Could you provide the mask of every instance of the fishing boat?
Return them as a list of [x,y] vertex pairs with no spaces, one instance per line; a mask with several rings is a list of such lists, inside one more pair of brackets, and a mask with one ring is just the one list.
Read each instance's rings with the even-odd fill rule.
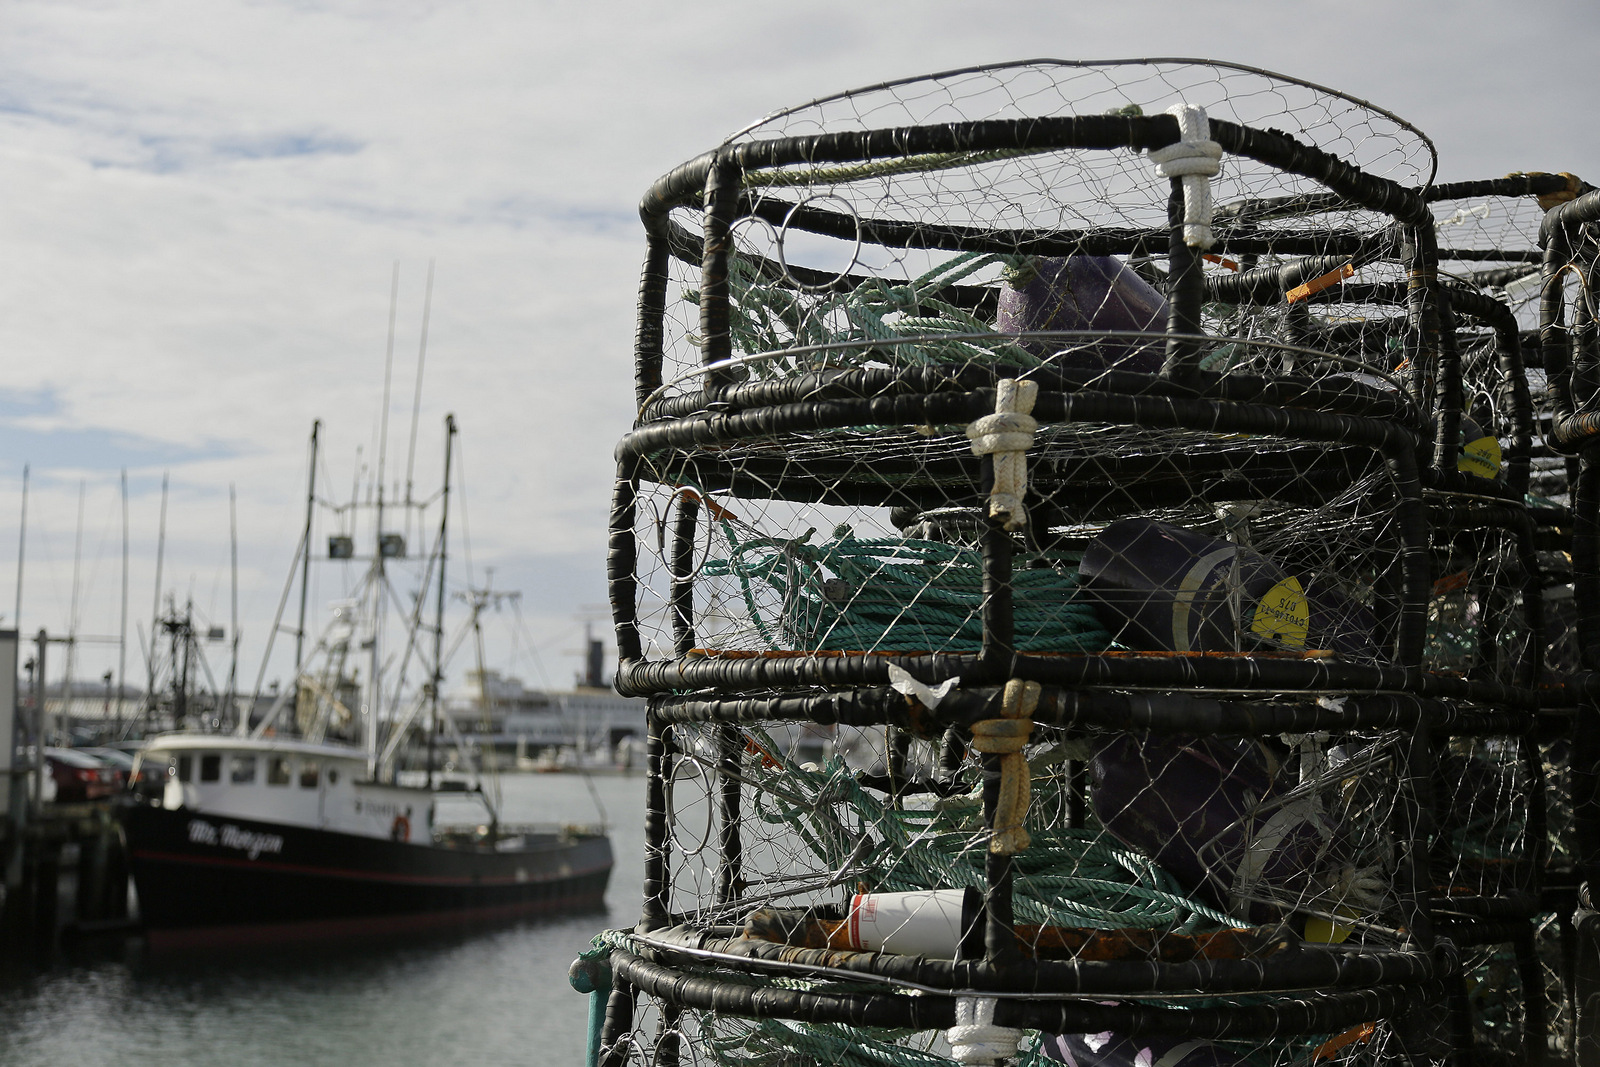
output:
[[[357,556],[349,524],[328,536],[326,561],[366,563],[354,595],[336,603],[329,623],[306,655],[306,594],[318,497],[315,484],[319,425],[314,425],[305,535],[295,561],[303,593],[294,655],[295,678],[257,718],[254,698],[223,729],[174,731],[149,739],[140,756],[141,788],[121,811],[142,920],[153,945],[208,945],[416,930],[446,924],[599,907],[614,863],[605,827],[504,825],[452,717],[440,714],[438,689],[444,676],[445,567],[454,419],[446,418],[444,489],[427,502],[437,506],[437,540],[417,566],[421,590],[433,593],[434,624],[423,625],[425,595],[413,598],[396,658],[380,658],[386,616],[401,599],[389,574],[406,560],[405,537],[386,525],[381,479],[376,489],[371,556]],[[446,778],[436,766],[451,739],[468,774]],[[405,752],[425,751],[424,768],[402,770]],[[346,525],[362,505],[352,501],[336,509]],[[408,485],[405,497],[387,509],[416,508]],[[406,681],[407,664],[420,668],[421,681]],[[364,683],[357,662],[370,657]]]
[[599,829],[557,828],[543,830],[503,826],[492,815],[476,827],[436,823],[438,801],[468,795],[454,790],[373,781],[366,773],[365,753],[354,746],[219,734],[173,733],[152,739],[141,754],[143,768],[165,768],[154,789],[122,812],[142,918],[154,945],[271,942],[288,935],[319,936],[386,932],[600,906],[613,863],[610,841]]

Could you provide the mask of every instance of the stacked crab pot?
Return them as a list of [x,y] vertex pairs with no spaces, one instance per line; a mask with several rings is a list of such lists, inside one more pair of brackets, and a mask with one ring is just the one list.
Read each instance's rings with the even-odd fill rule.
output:
[[[1479,1040],[1463,990],[1501,945],[1531,984],[1544,838],[1541,611],[1561,504],[1529,516],[1534,417],[1515,320],[1482,287],[1441,282],[1431,144],[1401,119],[1327,89],[1223,63],[1022,63],[860,89],[779,113],[665,175],[647,194],[636,350],[637,425],[619,444],[609,566],[623,692],[651,700],[645,901],[638,927],[605,935],[613,981],[597,1050],[604,1063],[699,1062],[1205,1064],[1442,1059]],[[1543,988],[1516,1010],[1518,1042],[1543,1018]]]

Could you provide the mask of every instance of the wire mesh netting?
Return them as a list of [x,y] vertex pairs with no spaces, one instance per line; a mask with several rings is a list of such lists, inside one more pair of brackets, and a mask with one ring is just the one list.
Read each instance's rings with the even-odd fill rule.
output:
[[1250,68],[1192,59],[1090,63],[1033,61],[889,83],[776,112],[658,180],[640,208],[649,235],[635,352],[638,422],[619,446],[609,565],[624,693],[651,698],[645,906],[639,926],[596,941],[614,976],[595,1050],[608,1063],[1045,1063],[1147,1067],[1389,1062],[1573,1054],[1583,1027],[1570,966],[1579,886],[1595,859],[1593,710],[1588,680],[1600,607],[1593,473],[1574,457],[1599,430],[1590,277],[1600,199],[1568,174],[1435,186],[1433,145],[1403,119],[1339,92]]

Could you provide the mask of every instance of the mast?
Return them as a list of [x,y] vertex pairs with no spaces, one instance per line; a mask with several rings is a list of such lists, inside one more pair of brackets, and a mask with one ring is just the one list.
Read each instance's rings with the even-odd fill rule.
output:
[[81,479],[75,536],[73,577],[70,600],[66,658],[62,700],[60,713],[66,723],[66,728],[69,732],[72,727],[72,686],[75,667],[81,568],[81,555],[86,489],[86,479]]
[[381,691],[379,674],[386,574],[383,550],[383,487],[380,480],[377,489],[373,563],[370,583],[371,605],[371,635],[368,684],[369,694],[367,713],[363,734],[369,777],[375,778],[377,773],[377,757],[381,707]]
[[[432,789],[435,757],[435,740],[439,730],[440,692],[442,684],[442,651],[444,632],[444,611],[446,596],[447,537],[453,440],[457,430],[453,414],[447,414],[443,488],[441,498],[441,516],[439,540],[439,569],[436,602],[436,620],[434,630],[434,650],[431,692],[431,717],[427,741],[427,787]],[[480,673],[480,686],[486,683]]]
[[238,715],[239,711],[236,693],[239,643],[238,606],[238,554],[235,486],[230,482],[230,544],[231,566],[231,661],[226,690],[226,698],[231,714]]
[[376,475],[376,488],[373,567],[371,574],[372,614],[371,648],[368,685],[370,694],[364,731],[364,747],[366,751],[369,777],[375,778],[377,774],[378,735],[381,724],[381,689],[379,676],[382,625],[385,603],[386,573],[384,551],[384,483],[395,327],[397,306],[399,261],[394,264],[391,291],[391,301],[385,363],[382,410],[380,414],[379,451]]
[[316,474],[319,444],[320,420],[314,420],[310,442],[310,455],[305,526],[302,541],[302,570],[301,591],[294,660],[294,685],[298,686],[298,678],[301,671],[305,633],[310,571],[312,526],[314,517]]

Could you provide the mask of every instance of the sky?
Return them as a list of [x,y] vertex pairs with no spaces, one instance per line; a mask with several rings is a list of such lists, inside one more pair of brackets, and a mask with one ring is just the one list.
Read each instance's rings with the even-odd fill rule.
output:
[[[505,609],[487,623],[489,663],[538,685],[571,682],[585,618],[604,636],[604,530],[616,439],[630,427],[633,302],[644,243],[636,203],[652,179],[771,110],[858,85],[967,65],[1033,58],[1207,57],[1255,65],[1335,87],[1404,116],[1434,139],[1443,181],[1565,169],[1600,183],[1600,119],[1585,93],[1600,44],[1600,8],[1591,3],[1349,2],[1333,5],[1144,2],[606,3],[384,0],[5,0],[0,6],[0,507],[0,627],[18,625],[15,582],[24,466],[30,471],[19,628],[115,636],[121,615],[121,471],[128,473],[130,681],[154,610],[162,477],[170,481],[161,595],[230,630],[230,486],[236,492],[241,678],[257,676],[304,517],[308,434],[320,418],[323,492],[341,501],[377,462],[393,270],[399,274],[385,482],[403,489],[428,267],[434,271],[413,477],[419,497],[439,486],[445,413],[457,419],[468,541],[452,545],[452,585],[520,592],[520,621]],[[116,667],[115,645],[85,641],[72,668],[79,679]],[[313,630],[342,579],[335,573],[313,588]],[[281,677],[287,664],[281,639],[265,673]],[[227,672],[228,650],[213,645],[212,669]]]

